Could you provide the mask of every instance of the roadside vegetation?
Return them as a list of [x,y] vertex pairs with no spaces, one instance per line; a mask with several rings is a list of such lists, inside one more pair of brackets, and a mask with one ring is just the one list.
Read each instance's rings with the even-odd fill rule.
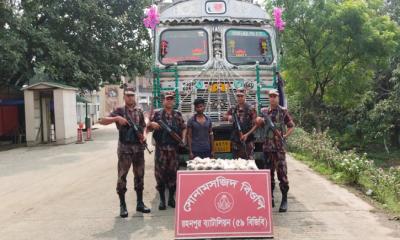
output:
[[289,140],[290,151],[295,158],[303,161],[318,172],[329,177],[329,178],[337,183],[355,187],[381,204],[383,208],[398,214],[400,213],[400,166],[382,167],[369,158],[368,153],[359,153],[354,150],[342,151],[338,148],[338,144],[329,136],[328,131],[320,132],[315,131],[308,133],[298,127]]

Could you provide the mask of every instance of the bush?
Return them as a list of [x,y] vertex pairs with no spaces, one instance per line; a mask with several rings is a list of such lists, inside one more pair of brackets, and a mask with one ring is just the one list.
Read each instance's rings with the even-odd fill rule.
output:
[[362,174],[371,169],[373,165],[371,160],[370,162],[366,157],[366,153],[361,156],[360,156],[353,151],[347,151],[337,156],[336,165],[336,169],[339,171],[344,173],[344,177],[347,182],[349,183],[358,184],[360,178]]
[[365,171],[370,169],[372,165],[371,161],[367,161],[366,154],[359,156],[354,150],[350,151],[341,152],[332,138],[330,138],[327,131],[319,133],[314,130],[311,134],[308,133],[301,129],[296,129],[295,133],[291,138],[289,142],[292,151],[297,152],[305,151],[307,153],[312,157],[313,161],[325,164],[336,172],[341,172],[345,182],[357,184],[360,177]]
[[[297,128],[289,140],[288,144],[291,152],[297,153],[303,155],[309,156],[311,161],[329,168],[330,172],[338,176],[347,183],[360,185],[365,188],[371,189],[377,200],[384,204],[389,201],[396,202],[396,209],[400,209],[399,203],[400,201],[400,168],[391,168],[387,170],[376,167],[373,162],[367,159],[367,154],[360,155],[353,150],[341,152],[333,139],[328,136],[327,131],[319,133],[314,130],[312,133],[308,133],[302,129]],[[367,179],[366,183],[362,182],[360,178]]]
[[340,152],[333,140],[326,134],[328,132],[318,133],[314,130],[312,134],[307,133],[303,129],[297,128],[292,136],[289,140],[289,145],[291,150],[295,152],[306,152],[311,154],[314,161],[324,162],[330,167],[334,167],[334,162],[336,157]]

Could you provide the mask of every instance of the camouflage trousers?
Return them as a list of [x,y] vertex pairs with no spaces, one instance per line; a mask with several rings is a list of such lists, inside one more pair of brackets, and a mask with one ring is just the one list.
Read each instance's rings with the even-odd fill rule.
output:
[[243,159],[254,159],[254,142],[251,141],[246,143],[246,149],[242,143],[240,143],[232,142],[232,154],[234,159],[242,158]]
[[127,187],[127,175],[132,164],[134,179],[134,187],[135,191],[143,191],[144,185],[144,154],[143,150],[138,152],[130,153],[118,153],[118,178],[117,185],[116,189],[118,194],[124,194],[127,190],[126,185]]
[[159,191],[163,191],[167,188],[171,189],[175,189],[176,187],[177,172],[179,165],[177,157],[177,153],[175,149],[161,149],[156,146],[155,159],[155,178],[157,183],[156,188]]
[[286,159],[285,152],[264,152],[266,166],[266,169],[270,169],[271,173],[271,190],[273,191],[275,187],[275,170],[277,173],[278,178],[279,182],[279,185],[282,192],[287,192],[289,189],[289,183],[287,175],[287,164]]

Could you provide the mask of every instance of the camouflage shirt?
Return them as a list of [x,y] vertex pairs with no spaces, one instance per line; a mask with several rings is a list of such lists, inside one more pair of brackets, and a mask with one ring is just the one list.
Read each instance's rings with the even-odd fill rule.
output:
[[[138,126],[142,129],[145,129],[146,125],[143,112],[139,107],[130,108],[126,106],[117,108],[112,112],[111,112],[109,116],[112,117],[120,116],[125,118],[128,119],[127,116],[129,114],[131,120]],[[139,144],[127,144],[121,143],[119,140],[118,147],[118,153],[132,153],[142,151],[144,151],[145,147],[143,145]],[[117,128],[120,129],[120,124],[116,123]]]
[[[177,126],[180,130],[182,133],[182,130],[186,129],[186,125],[182,115],[180,112],[176,111],[172,111],[171,113],[167,113],[167,112],[161,109],[154,112],[150,119],[151,122],[157,122],[161,120],[162,118],[162,113],[164,114],[164,118],[163,118],[169,126],[171,126],[174,119],[177,125]],[[156,146],[163,150],[175,150],[176,146],[166,145],[162,146]],[[177,134],[181,136],[180,132]],[[154,132],[153,135],[154,137]]]
[[[294,127],[294,123],[292,118],[290,114],[287,109],[280,106],[277,108],[272,110],[271,108],[262,108],[261,111],[261,116],[263,116],[267,114],[271,117],[272,122],[277,125],[277,127],[281,129],[282,133],[282,137],[285,133],[285,129]],[[267,133],[267,136],[263,146],[263,151],[266,152],[285,152],[284,146],[283,146],[281,141],[280,141],[279,137],[275,136],[271,133],[270,129]],[[270,133],[273,137],[269,137]]]
[[[254,126],[254,122],[257,116],[257,113],[253,105],[246,103],[242,106],[238,105],[229,109],[227,113],[227,115],[229,115],[233,117],[233,113],[236,112],[238,116],[240,124],[243,134],[247,133]],[[234,142],[240,142],[239,132],[236,126],[236,123],[233,119],[233,129],[234,129],[231,136],[231,140]],[[252,134],[247,138],[247,142],[255,140],[254,139],[254,135]]]

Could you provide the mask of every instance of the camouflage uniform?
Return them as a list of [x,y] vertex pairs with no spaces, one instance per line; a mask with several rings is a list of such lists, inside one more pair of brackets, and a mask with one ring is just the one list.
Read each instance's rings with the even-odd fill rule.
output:
[[[119,140],[117,153],[118,155],[118,178],[116,190],[118,194],[124,194],[127,190],[126,186],[127,184],[127,175],[129,171],[131,165],[132,165],[134,176],[134,187],[135,191],[143,191],[144,185],[144,167],[145,163],[144,158],[144,151],[145,147],[141,144],[125,144],[120,141]],[[141,109],[137,107],[131,109],[127,107],[121,107],[114,110],[110,115],[112,117],[120,116],[126,118],[128,113],[131,119],[140,129],[144,129],[146,126],[143,113]],[[117,124],[117,128],[119,129],[122,127]]]
[[[177,151],[179,143],[172,139],[166,131],[162,129],[154,131],[153,136],[156,141],[155,166],[155,176],[157,184],[155,188],[159,191],[164,191],[167,186],[170,189],[176,189],[176,177],[179,163],[177,157]],[[184,120],[181,113],[177,111],[174,111],[170,114],[163,110],[155,112],[151,119],[152,122],[157,122],[162,119],[181,137],[182,130],[186,128]]]
[[[287,165],[285,155],[285,150],[280,139],[274,134],[272,130],[268,130],[267,133],[266,139],[263,145],[263,150],[265,158],[266,164],[266,168],[271,170],[271,178],[272,192],[275,187],[275,169],[277,172],[278,178],[280,182],[280,188],[282,192],[287,192],[289,189],[289,183],[287,175]],[[292,118],[286,109],[278,105],[278,108],[273,110],[268,108],[261,109],[261,113],[263,116],[267,114],[270,116],[272,121],[281,132],[283,137],[286,130],[286,126],[288,128],[294,127],[294,123]]]
[[[240,140],[239,132],[234,121],[233,126],[233,131],[231,136],[232,148],[232,152],[233,158],[252,159],[254,158],[254,134],[249,135],[246,141],[246,150]],[[255,108],[246,102],[243,107],[237,106],[230,108],[227,114],[232,116],[235,111],[237,112],[241,128],[244,134],[248,132],[254,126],[257,115]]]

